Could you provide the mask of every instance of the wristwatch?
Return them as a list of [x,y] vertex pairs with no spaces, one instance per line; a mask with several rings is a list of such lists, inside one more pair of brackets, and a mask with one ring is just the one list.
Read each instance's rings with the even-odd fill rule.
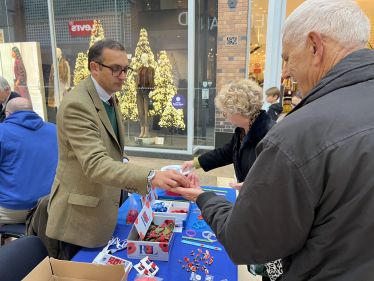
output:
[[155,176],[156,174],[155,170],[152,169],[149,174],[148,176],[147,185],[147,194],[149,194],[151,190],[152,186],[151,182]]

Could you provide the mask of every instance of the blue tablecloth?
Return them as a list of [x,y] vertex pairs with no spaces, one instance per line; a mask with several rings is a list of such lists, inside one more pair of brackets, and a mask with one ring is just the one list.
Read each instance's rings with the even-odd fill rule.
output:
[[[207,230],[211,231],[209,225],[198,231],[191,226],[197,220],[198,214],[191,212],[189,219],[187,227],[182,233],[175,233],[175,239],[170,258],[168,262],[158,261],[154,261],[160,269],[156,276],[163,278],[163,281],[180,281],[189,280],[191,273],[182,268],[182,264],[186,264],[183,257],[186,257],[193,261],[191,254],[192,249],[196,254],[198,247],[181,243],[182,236],[186,236],[185,232],[189,229],[193,229],[197,233],[195,238],[199,238],[204,239],[201,232]],[[220,281],[226,279],[229,281],[236,281],[238,278],[237,267],[230,260],[222,245],[216,241],[215,243],[206,243],[213,246],[221,247],[222,251],[209,250],[211,255],[215,257],[212,266],[206,266],[209,271],[209,275],[215,276],[214,281]],[[129,207],[128,199],[119,210],[118,222],[115,230],[113,236],[126,240],[131,229],[132,225],[125,225],[126,217]],[[98,248],[83,248],[71,261],[84,262],[91,263],[98,254],[104,247]],[[213,189],[227,191],[226,197],[230,202],[235,202],[236,196],[235,190],[231,189],[212,187]],[[140,260],[130,259],[127,258],[127,250],[113,253],[114,256],[131,261],[135,266]],[[135,269],[132,269],[129,275],[128,281],[133,281],[138,273]],[[165,195],[164,190],[158,190],[158,194],[161,198]],[[198,273],[202,277],[202,281],[205,281],[205,274],[199,270]],[[191,210],[192,212],[197,207],[195,203],[192,203]],[[141,199],[139,195],[134,194],[137,199]],[[204,252],[207,248],[201,248]],[[179,263],[180,259],[183,263]]]

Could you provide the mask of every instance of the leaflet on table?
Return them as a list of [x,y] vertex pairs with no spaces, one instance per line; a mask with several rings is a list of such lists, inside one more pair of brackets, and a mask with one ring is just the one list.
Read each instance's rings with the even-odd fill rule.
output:
[[141,206],[143,207],[147,201],[149,201],[151,206],[153,206],[154,202],[158,199],[157,189],[153,186],[152,187],[150,193],[145,196],[142,196],[141,199]]

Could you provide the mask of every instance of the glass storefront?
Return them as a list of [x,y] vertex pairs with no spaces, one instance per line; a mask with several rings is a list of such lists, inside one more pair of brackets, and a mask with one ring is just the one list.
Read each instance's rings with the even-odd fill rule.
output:
[[[0,28],[2,44],[0,74],[9,80],[13,89],[29,91],[35,110],[47,121],[55,123],[57,108],[63,97],[89,74],[87,67],[87,51],[95,41],[104,38],[116,40],[125,46],[130,65],[135,71],[126,80],[122,91],[117,94],[120,101],[127,138],[126,147],[131,150],[148,148],[152,150],[170,150],[192,151],[194,145],[214,146],[214,108],[217,40],[217,0],[197,1],[193,3],[191,11],[195,12],[196,44],[189,44],[188,37],[189,20],[188,13],[190,0],[146,0],[136,1],[120,0],[92,1],[51,0],[40,1],[1,0],[1,13]],[[195,77],[189,77],[188,48],[197,49],[196,60]],[[16,62],[24,69],[28,76],[23,78],[24,83],[18,86],[13,67]],[[209,83],[208,100],[202,101],[202,90],[203,80]],[[15,61],[12,57],[13,47],[18,47],[20,56],[28,57],[22,61],[21,57]],[[196,89],[188,90],[188,79],[195,81]],[[194,135],[195,143],[187,143],[189,133]],[[188,103],[191,98],[195,107],[188,113]],[[51,40],[56,40],[56,51],[52,53]],[[53,17],[50,16],[48,3],[53,7]],[[53,18],[54,32],[49,26]],[[31,53],[35,59],[31,60]],[[59,67],[54,67],[55,62]],[[41,107],[38,112],[37,106]]]
[[[217,75],[217,42],[226,38],[218,37],[219,7],[231,11],[216,0],[131,0],[80,1],[66,0],[0,0],[0,74],[8,80],[13,90],[30,99],[36,112],[47,121],[55,123],[58,105],[65,95],[89,74],[86,66],[87,52],[91,44],[101,38],[109,38],[120,42],[125,46],[130,64],[134,69],[133,73],[127,77],[124,87],[118,94],[120,100],[127,140],[126,150],[191,154],[199,148],[213,148],[215,144],[217,118],[214,100],[219,82]],[[275,4],[274,0],[265,1],[251,0],[250,5],[249,33],[248,77],[256,80],[260,85],[264,85],[266,56],[270,59],[267,46],[271,46],[274,42],[269,34],[269,10],[274,10]],[[374,2],[369,0],[356,0],[370,19],[374,14]],[[286,17],[304,0],[282,0],[286,5]],[[374,48],[374,29],[368,48]]]

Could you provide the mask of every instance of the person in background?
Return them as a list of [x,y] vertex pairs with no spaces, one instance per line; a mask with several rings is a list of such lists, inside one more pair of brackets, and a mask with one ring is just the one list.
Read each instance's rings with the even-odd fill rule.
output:
[[278,115],[282,113],[283,112],[283,108],[281,103],[277,102],[280,97],[281,93],[278,87],[273,87],[268,89],[267,89],[265,93],[266,97],[266,102],[270,103],[271,104],[267,112],[270,116],[271,116],[272,120],[276,121],[278,117]]
[[212,192],[202,192],[195,174],[189,175],[192,188],[179,188],[172,189],[198,205],[204,219],[214,232],[219,242],[223,245],[234,264],[258,264],[282,258],[283,273],[282,280],[292,281],[301,280],[323,280],[334,281],[373,280],[374,272],[374,172],[374,115],[373,110],[374,74],[374,50],[366,49],[370,36],[371,22],[354,0],[306,0],[289,15],[283,27],[282,56],[284,63],[283,78],[294,77],[301,91],[302,100],[283,121],[274,126],[257,146],[257,159],[248,174],[238,197],[234,204]]
[[4,121],[0,126],[0,225],[7,224],[25,223],[26,217],[29,210],[35,206],[39,198],[44,196],[50,193],[56,170],[58,159],[58,155],[57,134],[56,125],[44,121],[33,110],[30,102],[26,99],[18,97],[8,101],[6,108],[6,117]]
[[[294,108],[301,102],[302,98],[300,89],[298,89],[292,96],[290,105],[292,109]],[[278,118],[276,122],[278,123],[279,122],[284,119],[284,117],[288,114],[286,113],[282,113]]]
[[294,108],[301,102],[302,98],[301,91],[299,89],[292,95],[291,106],[293,108]]
[[230,183],[231,187],[240,190],[241,186],[254,162],[256,158],[256,154],[255,150],[256,146],[272,127],[275,123],[267,113],[261,109],[263,102],[263,96],[262,89],[254,81],[247,79],[243,79],[224,86],[215,99],[216,107],[223,112],[224,117],[235,126],[237,126],[230,142],[220,148],[215,149],[200,156],[194,158],[194,160],[184,162],[182,166],[182,172],[188,171],[194,168],[202,168],[206,172],[219,167],[234,164],[237,183]]
[[0,76],[0,123],[2,123],[6,117],[6,115],[5,111],[7,103],[12,99],[17,97],[21,97],[20,95],[15,92],[13,92],[12,93],[11,88],[8,82],[4,77]]

